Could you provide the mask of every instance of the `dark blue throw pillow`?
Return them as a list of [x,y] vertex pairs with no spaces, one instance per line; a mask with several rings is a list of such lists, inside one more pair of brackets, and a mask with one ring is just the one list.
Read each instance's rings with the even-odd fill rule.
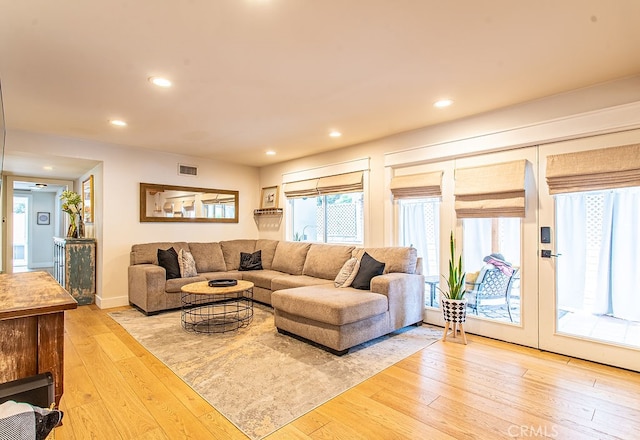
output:
[[175,249],[172,247],[166,250],[158,249],[157,254],[158,262],[161,267],[165,268],[166,272],[166,279],[172,279],[181,277],[179,264],[178,261],[178,254]]
[[359,270],[351,285],[351,287],[362,290],[370,290],[371,279],[376,276],[382,275],[385,267],[385,263],[377,261],[365,252],[361,258]]

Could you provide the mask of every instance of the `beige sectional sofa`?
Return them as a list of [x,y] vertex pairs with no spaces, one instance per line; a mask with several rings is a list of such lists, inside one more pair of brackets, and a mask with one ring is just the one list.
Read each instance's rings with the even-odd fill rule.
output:
[[[198,243],[174,242],[161,242],[132,245],[128,278],[130,303],[147,314],[178,308],[181,304],[181,286],[192,282],[225,278],[244,279],[254,283],[254,300],[273,306],[275,323],[279,331],[315,342],[337,353],[344,353],[351,347],[409,325],[421,323],[424,301],[424,281],[415,249],[402,247],[372,248],[357,248],[350,246],[256,239]],[[346,261],[354,256],[360,260],[364,252],[385,265],[383,274],[372,279],[369,290],[334,287],[334,280]],[[158,249],[165,250],[171,248],[190,251],[195,261],[197,277],[166,279],[166,270],[158,264]],[[240,271],[240,253],[253,253],[260,250],[263,270]]]

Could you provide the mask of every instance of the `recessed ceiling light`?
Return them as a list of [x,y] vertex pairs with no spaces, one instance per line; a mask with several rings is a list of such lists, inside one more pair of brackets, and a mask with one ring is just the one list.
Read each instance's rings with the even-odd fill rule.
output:
[[442,108],[450,106],[453,102],[451,99],[441,99],[443,100],[436,101],[433,105],[438,108]]
[[266,150],[266,155],[272,156],[276,155],[276,152],[271,150],[267,151]]
[[121,120],[112,120],[109,122],[113,125],[117,126],[121,126],[122,127],[127,125],[127,123],[125,121]]
[[49,171],[53,170],[53,166],[43,166],[43,169]]
[[151,77],[150,76],[149,81],[153,84],[160,87],[169,87],[172,85],[171,81],[165,78],[157,77]]
[[329,136],[332,137],[336,138],[341,136],[342,134],[339,132],[334,130],[330,132]]

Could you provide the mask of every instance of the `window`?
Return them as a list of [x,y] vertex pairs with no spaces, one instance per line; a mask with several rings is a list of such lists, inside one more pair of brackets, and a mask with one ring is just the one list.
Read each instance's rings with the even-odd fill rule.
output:
[[291,240],[296,241],[304,241],[328,243],[364,244],[363,233],[364,226],[363,213],[363,192],[351,192],[350,193],[325,195],[313,197],[289,198],[289,205],[291,209],[292,217]]

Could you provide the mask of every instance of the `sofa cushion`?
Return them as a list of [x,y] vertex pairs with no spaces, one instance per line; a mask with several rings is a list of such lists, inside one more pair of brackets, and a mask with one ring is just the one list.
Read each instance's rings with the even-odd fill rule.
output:
[[345,262],[343,266],[334,280],[334,286],[339,288],[342,287],[349,287],[357,274],[359,267],[359,261],[355,258],[350,258]]
[[353,256],[361,260],[363,254],[366,252],[373,258],[385,264],[384,274],[393,272],[415,274],[417,259],[417,251],[415,248],[405,247],[386,247],[384,248],[362,248],[354,250]]
[[165,290],[168,293],[181,293],[181,287],[188,284],[202,281],[206,281],[205,277],[199,276],[195,277],[187,278],[179,278],[171,279],[166,281]]
[[158,249],[167,249],[173,247],[178,253],[180,249],[190,250],[187,242],[153,242],[155,243],[133,244],[130,254],[130,265],[143,264],[154,264],[158,265],[157,253]]
[[349,288],[343,289],[337,289],[331,284],[326,285],[279,290],[272,293],[271,300],[274,308],[290,314],[333,325],[339,326],[355,322],[387,312],[388,308],[388,303],[386,295],[368,292],[364,292]]
[[241,252],[249,253],[253,253],[255,249],[256,240],[244,239],[240,239],[236,240],[222,241],[220,242],[226,266],[226,270],[235,270],[239,269],[240,263],[240,256]]
[[180,276],[184,278],[194,277],[198,275],[196,268],[196,264],[194,259],[191,253],[181,248],[178,254],[178,261],[180,272]]
[[196,268],[198,273],[222,271],[227,271],[226,266],[221,246],[218,242],[200,243],[189,243],[189,248],[193,256],[196,263]]
[[272,280],[283,275],[281,272],[270,270],[262,270],[256,271],[243,272],[243,279],[254,283],[255,286],[270,290],[271,290]]
[[344,264],[351,256],[354,247],[350,246],[319,244],[313,243],[310,247],[307,254],[302,273],[304,275],[331,280],[334,280]]
[[283,289],[320,285],[325,284],[332,285],[333,281],[319,278],[311,277],[304,275],[299,275],[281,274],[281,275],[273,279],[270,287],[272,291]]
[[273,260],[275,253],[276,248],[278,244],[278,240],[258,239],[255,245],[255,251],[260,250],[261,252],[262,263],[263,269],[271,269]]
[[240,252],[240,265],[238,270],[243,271],[263,270],[261,255],[261,249],[252,253]]
[[178,254],[175,249],[173,247],[166,249],[157,249],[157,256],[158,264],[165,269],[166,273],[166,279],[168,280],[181,277],[179,262],[179,258]]
[[376,276],[382,275],[385,267],[385,262],[380,262],[371,257],[366,251],[360,261],[358,271],[351,284],[353,288],[364,290],[370,290],[371,280]]
[[302,275],[306,257],[311,244],[310,243],[294,242],[280,241],[277,245],[271,268],[274,270],[294,275]]
[[235,279],[240,280],[244,279],[242,274],[244,273],[237,270],[233,271],[211,272],[199,273],[199,275],[209,280],[216,279]]

